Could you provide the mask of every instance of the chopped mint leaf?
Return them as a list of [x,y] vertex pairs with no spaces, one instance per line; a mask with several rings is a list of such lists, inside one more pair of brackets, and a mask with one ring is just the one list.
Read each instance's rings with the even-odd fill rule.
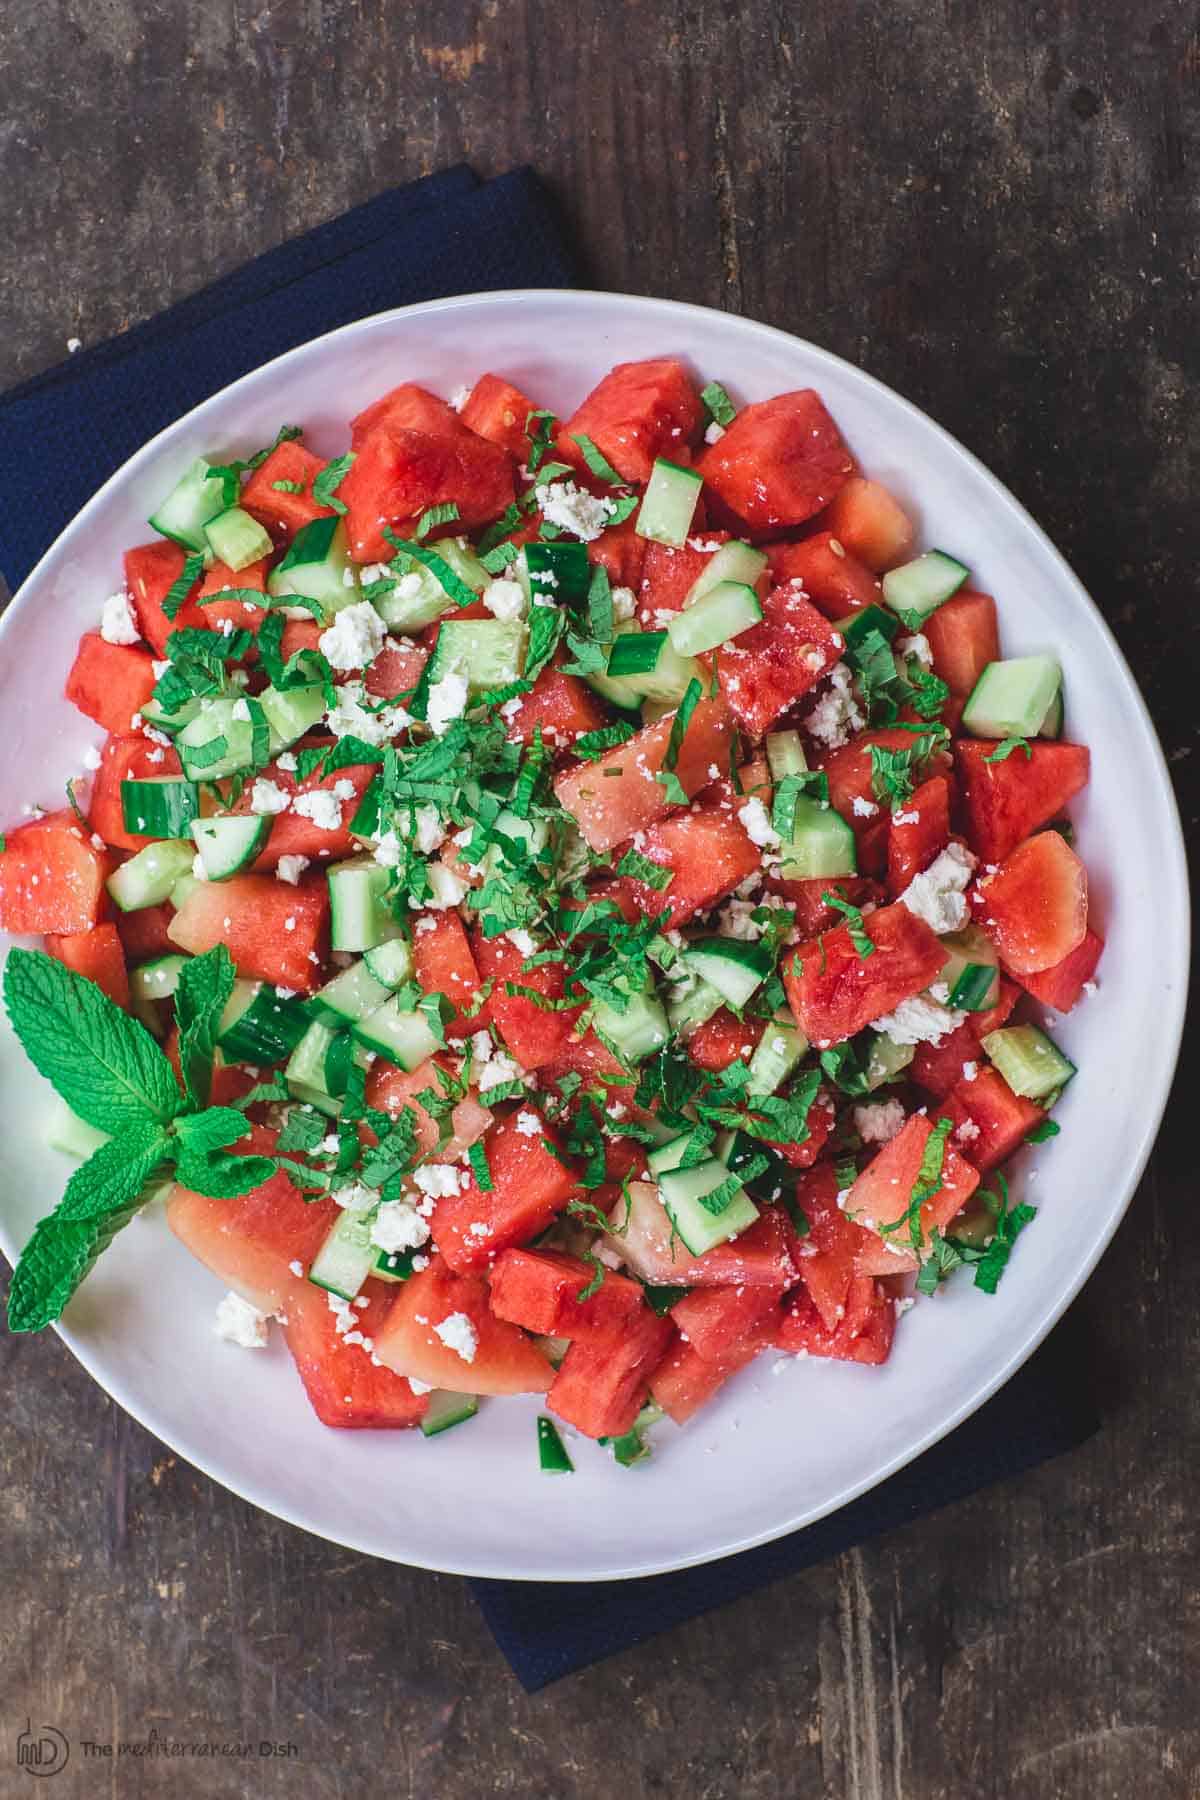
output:
[[736,416],[736,410],[727,392],[719,382],[711,381],[701,391],[700,398],[708,413],[711,420],[723,428],[727,428],[733,421]]
[[1032,757],[1032,748],[1027,739],[1022,736],[1011,736],[1002,740],[991,754],[983,758],[984,762],[989,764],[1003,762],[1017,750],[1021,750],[1029,761]]
[[313,479],[312,498],[320,506],[330,506],[335,512],[344,515],[348,509],[345,502],[337,497],[337,489],[355,461],[355,452],[348,452],[327,464]]

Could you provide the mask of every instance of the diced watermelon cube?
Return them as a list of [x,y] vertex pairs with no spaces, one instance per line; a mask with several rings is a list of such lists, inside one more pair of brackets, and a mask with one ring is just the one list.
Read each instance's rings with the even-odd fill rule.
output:
[[130,913],[118,913],[115,924],[123,949],[127,967],[132,968],[160,956],[173,953],[175,948],[169,936],[169,925],[174,911],[168,904],[143,908]]
[[452,1089],[452,1079],[443,1082],[439,1077],[439,1069],[450,1079],[453,1073],[449,1058],[438,1055],[409,1073],[381,1058],[372,1065],[366,1080],[365,1099],[368,1108],[388,1113],[394,1119],[406,1110],[413,1115],[415,1145],[423,1157],[436,1150],[446,1160],[453,1161],[483,1136],[492,1123],[493,1114],[471,1094],[456,1102],[450,1114],[451,1136],[445,1143],[441,1143],[438,1123],[416,1097],[429,1090],[440,1098]]
[[[903,1220],[913,1199],[926,1146],[933,1130],[931,1117],[912,1113],[898,1133],[881,1148],[855,1180],[845,1201],[845,1212],[867,1228],[867,1237],[855,1257],[858,1274],[893,1275],[917,1264],[908,1223],[884,1234],[876,1229]],[[946,1141],[937,1189],[920,1207],[921,1243],[927,1248],[933,1229],[944,1232],[951,1219],[960,1211],[979,1183],[979,1171]],[[947,1108],[938,1108],[938,1116],[951,1116]]]
[[588,395],[565,425],[567,437],[586,436],[626,481],[640,485],[647,481],[658,455],[678,462],[699,428],[703,411],[695,385],[683,364],[672,357],[617,364]]
[[769,890],[779,895],[795,913],[795,928],[802,938],[816,937],[821,931],[841,923],[843,916],[822,897],[827,893],[833,894],[860,908],[869,905],[877,907],[885,895],[881,885],[868,878],[860,877],[822,878],[795,880],[768,877]]
[[871,1234],[853,1221],[837,1203],[839,1184],[832,1163],[822,1163],[813,1168],[798,1181],[794,1196],[810,1226],[807,1236],[798,1240],[793,1253],[801,1279],[826,1331],[834,1332],[845,1316],[850,1287],[855,1275],[855,1260]]
[[761,535],[776,535],[788,526],[799,524],[830,503],[854,470],[853,458],[816,391],[804,388],[743,408],[718,442],[706,448],[696,462],[705,480],[727,506]]
[[478,1028],[477,1019],[467,1011],[478,1001],[481,978],[462,920],[454,910],[426,912],[420,916],[413,939],[414,974],[426,994],[441,993],[453,1008],[454,1016],[445,1026],[447,1038],[452,1041],[460,1040]]
[[639,618],[643,626],[650,629],[660,628],[664,622],[659,614],[675,614],[682,610],[693,585],[703,572],[718,548],[730,538],[726,531],[714,531],[677,547],[642,540],[645,546],[639,593]]
[[510,983],[545,997],[547,1001],[556,1002],[565,997],[567,970],[566,962],[549,962],[527,970],[523,953],[506,936],[487,938],[481,930],[472,934],[473,951],[480,975],[494,985],[479,1022],[492,1021],[508,1049],[523,1069],[532,1070],[554,1063],[563,1053],[582,1009],[557,1010],[542,1006],[525,994],[511,994],[506,990]]
[[181,774],[181,766],[175,750],[156,746],[143,736],[114,736],[109,737],[102,748],[100,767],[93,780],[88,816],[90,828],[108,844],[136,852],[154,839],[125,831],[121,796],[122,780]]
[[769,563],[775,582],[781,584],[799,580],[808,599],[830,620],[836,621],[881,600],[881,584],[870,568],[851,553],[832,531],[822,531],[802,540],[774,545],[768,550]]
[[834,498],[825,515],[828,528],[850,553],[876,573],[901,565],[909,556],[915,543],[915,526],[892,494],[879,483],[852,475]]
[[802,1031],[821,1048],[851,1037],[876,1019],[891,1013],[903,1000],[917,995],[935,979],[945,960],[942,945],[925,922],[898,903],[866,915],[862,926],[876,950],[862,958],[846,923],[797,948],[781,966],[789,1004]]
[[626,587],[637,597],[640,590],[649,541],[636,532],[636,514],[618,524],[610,527],[588,545],[589,560],[595,565],[603,565],[607,571],[613,588]]
[[550,1387],[546,1402],[551,1410],[586,1435],[596,1438],[622,1435],[631,1429],[646,1397],[649,1382],[674,1336],[674,1327],[668,1319],[658,1317],[643,1303],[640,1311],[622,1323],[621,1331],[593,1339],[574,1339]]
[[6,832],[0,858],[0,928],[15,933],[49,933],[70,935],[90,931],[99,921],[106,899],[104,884],[115,863],[108,851],[96,848],[68,808],[32,820]]
[[774,587],[764,599],[762,620],[721,647],[717,663],[720,691],[731,712],[750,735],[757,738],[820,681],[840,659],[844,642],[828,620],[812,605],[796,582]]
[[577,1297],[594,1282],[595,1270],[579,1257],[556,1251],[512,1248],[500,1254],[490,1276],[491,1307],[496,1315],[539,1335],[590,1339],[618,1334],[645,1307],[640,1283],[606,1270],[600,1287],[585,1301]]
[[[317,773],[301,781],[295,773],[272,763],[260,771],[261,776],[293,797],[290,807],[272,818],[270,834],[253,867],[259,870],[274,870],[283,856],[304,856],[315,862],[327,863],[352,855],[357,847],[350,827],[363,796],[377,770],[371,765],[354,764],[326,773]],[[321,791],[336,796],[340,821],[331,831],[323,819],[316,819],[297,809],[294,797]],[[253,811],[254,782],[249,783],[232,809],[239,814]]]
[[417,431],[436,437],[455,437],[467,429],[463,420],[446,401],[415,383],[404,382],[391,389],[351,420],[351,446],[356,452],[381,425]]
[[[375,1353],[386,1367],[433,1387],[478,1394],[506,1394],[547,1391],[554,1373],[548,1361],[521,1329],[495,1316],[490,1309],[487,1283],[481,1275],[455,1272],[442,1257],[434,1256],[427,1267],[402,1284],[390,1312],[375,1333]],[[438,1331],[439,1325],[445,1328],[449,1343]],[[472,1353],[465,1357],[456,1344]]]
[[[598,851],[610,849],[639,831],[648,828],[674,808],[666,786],[655,778],[663,769],[675,716],[672,712],[596,762],[582,765],[557,778],[554,791],[561,805],[572,814],[590,847]],[[677,756],[675,775],[689,799],[707,783],[711,766],[728,767],[731,719],[721,700],[702,699],[693,712]]]
[[522,697],[520,706],[509,723],[508,737],[512,740],[527,744],[533,740],[536,728],[540,725],[545,743],[555,749],[570,750],[579,735],[602,727],[610,716],[595,692],[577,676],[565,673],[558,667],[546,667],[536,677],[530,692]]
[[364,674],[364,681],[367,692],[374,699],[392,699],[410,694],[416,687],[431,652],[428,644],[389,639]]
[[1078,1001],[1085,987],[1091,980],[1104,948],[1104,940],[1089,927],[1079,945],[1059,962],[1043,970],[1027,973],[1020,977],[1022,986],[1044,1005],[1059,1013],[1070,1012]]
[[[265,591],[270,559],[264,557],[236,572],[223,562],[216,562],[206,571],[196,595],[196,603],[202,612],[205,625],[211,630],[223,630],[227,624],[232,630],[247,630],[256,634],[264,621],[269,604]],[[261,600],[235,598],[235,594],[263,595]]]
[[1047,1117],[1045,1110],[1023,1097],[1015,1095],[995,1069],[985,1065],[972,1080],[962,1079],[938,1107],[939,1116],[949,1116],[955,1122],[951,1140],[960,1145],[981,1173],[988,1173],[1015,1153],[1032,1130]]
[[827,1094],[818,1094],[807,1114],[808,1137],[801,1142],[778,1142],[768,1139],[764,1141],[768,1147],[775,1149],[792,1167],[803,1170],[811,1168],[821,1155],[832,1133],[836,1120],[835,1107]]
[[720,1364],[735,1356],[740,1346],[768,1319],[777,1317],[783,1289],[747,1286],[698,1289],[689,1293],[670,1309],[671,1316],[682,1337],[707,1361]]
[[[313,496],[313,481],[325,466],[324,460],[293,439],[277,445],[259,467],[251,473],[241,491],[240,506],[268,530],[277,543],[283,543],[316,517],[329,516],[333,509],[316,501]],[[276,487],[277,481],[300,485],[301,492],[293,492]]]
[[168,1226],[181,1242],[225,1284],[262,1312],[282,1310],[297,1281],[290,1263],[309,1266],[340,1212],[333,1199],[305,1197],[282,1172],[246,1195],[225,1200],[199,1195],[177,1184],[165,1207]]
[[628,1185],[628,1203],[622,1194],[609,1209],[610,1231],[607,1244],[641,1280],[654,1284],[694,1286],[748,1285],[786,1288],[797,1280],[790,1233],[777,1207],[765,1207],[757,1221],[733,1240],[715,1247],[700,1257],[692,1257],[674,1233],[655,1184],[636,1180]]
[[937,774],[916,788],[900,810],[888,819],[888,888],[894,898],[903,893],[913,879],[927,868],[948,845],[950,837],[950,787],[946,777]]
[[151,652],[141,647],[109,644],[97,631],[82,635],[75,660],[67,679],[65,695],[78,709],[112,733],[129,733],[132,719],[150,699],[156,682]]
[[737,1061],[745,1061],[752,1055],[764,1032],[764,1021],[751,1019],[740,1020],[725,1007],[721,1007],[712,1017],[694,1029],[687,1038],[686,1047],[689,1058],[700,1068],[713,1073],[721,1072]]
[[395,1299],[395,1286],[369,1279],[356,1299],[368,1301],[365,1307],[355,1304],[350,1331],[338,1331],[340,1308],[335,1312],[325,1291],[308,1282],[296,1280],[285,1302],[284,1337],[313,1409],[324,1425],[346,1429],[395,1429],[418,1425],[428,1408],[428,1397],[415,1394],[407,1378],[372,1361],[371,1343],[388,1316]]
[[873,1365],[883,1364],[889,1355],[895,1327],[895,1307],[893,1301],[870,1276],[857,1276],[851,1282],[845,1315],[833,1330],[827,1328],[807,1291],[801,1290],[790,1298],[784,1309],[783,1320],[775,1340],[777,1347],[790,1352]]
[[328,943],[329,898],[324,876],[303,880],[296,887],[263,874],[242,874],[220,883],[197,883],[171,920],[170,935],[174,945],[193,954],[201,954],[222,943],[227,947],[239,974],[308,993],[320,985]]
[[682,1425],[713,1397],[731,1376],[750,1363],[757,1354],[772,1343],[778,1328],[779,1313],[776,1309],[768,1315],[764,1323],[719,1362],[706,1359],[689,1343],[676,1338],[650,1379],[651,1397],[676,1424]]
[[662,890],[635,877],[622,877],[622,887],[638,914],[652,918],[668,912],[667,929],[677,929],[701,912],[711,909],[760,868],[760,852],[734,814],[713,808],[677,813],[651,826],[645,833],[638,854],[672,872],[671,884]]
[[971,1064],[979,1065],[985,1060],[981,1045],[982,1037],[1003,1025],[1011,1014],[1021,992],[1016,983],[1001,976],[998,1001],[992,1008],[971,1016],[959,1027],[939,1042],[919,1044],[908,1072],[911,1079],[927,1093],[940,1100],[952,1090],[963,1077],[964,1067]]
[[360,561],[384,560],[393,553],[383,532],[386,526],[403,536],[405,527],[430,507],[446,504],[457,505],[459,523],[466,530],[486,524],[504,511],[514,498],[514,462],[508,452],[465,428],[449,408],[443,408],[448,419],[440,421],[436,432],[396,424],[388,420],[375,425],[363,438],[356,435],[356,459],[337,491],[348,510],[346,520],[352,554]]
[[464,425],[479,435],[501,446],[520,462],[526,461],[531,446],[526,427],[530,413],[536,410],[534,403],[516,386],[502,377],[489,373],[479,377],[459,415]]
[[130,994],[125,954],[116,925],[103,922],[85,931],[64,935],[46,934],[46,951],[73,971],[96,983],[117,1005],[128,1009]]
[[125,582],[142,637],[151,645],[157,658],[165,658],[167,638],[175,629],[206,628],[207,622],[195,599],[197,583],[172,620],[167,618],[162,603],[185,567],[185,551],[171,540],[161,539],[126,551],[124,558]]
[[1087,929],[1088,903],[1086,869],[1077,854],[1060,834],[1049,830],[1026,840],[1008,855],[995,873],[981,877],[972,895],[975,913],[995,945],[1003,964],[1019,977],[1033,975],[1059,965],[1083,945]]
[[952,695],[964,700],[968,697],[988,663],[999,660],[1000,652],[996,604],[991,596],[971,590],[961,590],[925,620],[922,630],[930,646],[935,673],[949,685]]
[[[473,1174],[464,1191],[439,1199],[431,1223],[432,1235],[447,1263],[458,1272],[485,1268],[506,1248],[525,1243],[546,1228],[576,1190],[576,1177],[561,1159],[561,1145],[546,1127],[527,1135],[522,1122],[527,1115],[516,1113],[494,1124],[482,1140],[492,1186],[484,1190]],[[555,1156],[545,1143],[554,1143],[560,1154]],[[473,1224],[484,1229],[472,1232]]]
[[1040,740],[1031,744],[1029,758],[1019,749],[998,763],[986,760],[999,748],[995,741],[959,739],[953,747],[959,781],[965,833],[970,846],[984,863],[999,863],[1027,837],[1052,820],[1061,816],[1071,799],[1087,784],[1090,754],[1085,746]]

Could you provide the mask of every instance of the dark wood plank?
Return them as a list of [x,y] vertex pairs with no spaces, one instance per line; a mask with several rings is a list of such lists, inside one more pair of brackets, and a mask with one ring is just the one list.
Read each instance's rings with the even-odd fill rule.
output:
[[[857,6],[709,0],[453,0],[396,8],[381,0],[212,0],[203,7],[10,3],[0,18],[0,169],[8,242],[0,273],[0,383],[57,361],[71,336],[96,341],[385,185],[466,157],[485,175],[528,159],[552,182],[596,284],[746,310],[859,361],[933,413],[1001,475],[1061,544],[1112,623],[1156,713],[1192,831],[1197,813],[1195,588],[1197,27],[1193,9],[1111,0],[1031,7],[1009,0],[861,0]],[[1177,1105],[1128,1220],[1081,1302],[1093,1332],[1107,1428],[1079,1453],[528,1699],[518,1693],[459,1581],[369,1564],[273,1523],[178,1464],[101,1396],[55,1341],[0,1340],[8,1400],[0,1430],[6,1767],[25,1716],[60,1724],[77,1746],[55,1795],[108,1789],[134,1800],[162,1792],[162,1764],[128,1760],[115,1774],[78,1748],[83,1736],[294,1740],[301,1761],[173,1763],[179,1796],[547,1796],[847,1796],[849,1800],[1030,1800],[1095,1793],[1177,1800],[1200,1793],[1200,1562],[1194,1494],[1200,1459],[1194,1371],[1200,1358],[1192,1130]]]

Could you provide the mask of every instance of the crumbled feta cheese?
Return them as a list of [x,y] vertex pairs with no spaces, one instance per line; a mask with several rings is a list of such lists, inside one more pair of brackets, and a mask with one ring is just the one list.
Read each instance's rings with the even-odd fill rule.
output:
[[898,639],[895,648],[900,656],[914,658],[927,668],[932,667],[933,657],[931,647],[926,636],[920,632]]
[[614,508],[611,501],[596,497],[581,489],[571,480],[536,487],[536,498],[545,520],[587,542],[597,539],[607,526]]
[[355,1213],[367,1212],[379,1198],[378,1191],[358,1182],[351,1182],[332,1191],[332,1197],[340,1208],[348,1212]]
[[774,848],[779,846],[780,838],[771,825],[770,819],[763,801],[756,796],[747,799],[738,810],[737,816],[753,843],[760,848]]
[[856,795],[853,799],[852,805],[855,816],[866,818],[877,816],[879,809],[877,804],[860,795]]
[[968,1061],[963,1063],[961,1072],[963,1080],[970,1082],[974,1081],[978,1075],[978,1063],[975,1061]]
[[326,712],[325,719],[331,731],[339,738],[352,735],[375,747],[382,746],[412,722],[410,714],[400,705],[388,706],[372,712],[364,703],[367,697],[364,684],[360,682],[340,684],[335,690],[337,703]]
[[477,1087],[481,1095],[501,1084],[522,1079],[522,1069],[505,1051],[493,1048],[493,1052],[480,1069],[477,1079]]
[[754,901],[733,898],[726,903],[718,915],[717,924],[718,936],[749,942],[757,941],[762,934],[761,927],[750,917],[756,908]]
[[318,788],[294,797],[293,804],[294,812],[311,820],[318,829],[329,832],[337,831],[342,825],[342,803],[334,791]]
[[517,927],[504,932],[505,938],[515,946],[523,956],[532,956],[535,951],[535,941],[527,930]]
[[524,589],[518,581],[502,578],[491,580],[481,596],[485,607],[499,620],[510,622],[522,619],[526,615],[527,601]]
[[965,1143],[971,1143],[980,1137],[980,1127],[973,1119],[966,1119],[957,1126],[953,1134],[956,1140]]
[[616,622],[623,622],[634,618],[637,608],[637,600],[633,589],[625,586],[617,586],[610,591],[613,605],[613,617]]
[[231,717],[235,722],[250,723],[252,717],[248,701],[245,697],[238,697],[231,708]]
[[903,1105],[897,1099],[857,1106],[853,1110],[855,1126],[865,1144],[885,1144],[896,1135],[904,1125],[906,1117]]
[[429,1225],[408,1199],[398,1199],[382,1203],[371,1228],[370,1241],[385,1252],[392,1253],[419,1248],[429,1240]]
[[454,1312],[435,1325],[434,1330],[437,1336],[465,1362],[470,1363],[474,1361],[478,1344],[478,1338],[475,1328],[468,1315],[462,1312]]
[[965,1021],[965,1012],[949,1008],[923,996],[904,999],[893,1012],[870,1022],[872,1029],[885,1033],[899,1045],[913,1045],[925,1042],[936,1044]]
[[430,855],[439,849],[445,840],[446,832],[436,808],[433,804],[426,804],[417,808],[415,814],[415,841],[417,850],[423,855]]
[[344,803],[356,798],[356,790],[353,782],[346,778],[342,778],[335,781],[332,790],[333,794]]
[[386,632],[385,624],[370,602],[362,601],[341,610],[330,627],[321,634],[319,641],[320,649],[334,669],[346,671],[360,669],[372,663],[382,648]]
[[298,1278],[303,1278],[305,1272],[303,1263],[298,1259],[293,1259],[289,1264],[289,1271]]
[[90,745],[83,753],[83,763],[86,771],[93,772],[100,768],[102,759],[100,749]]
[[431,888],[431,897],[423,904],[427,910],[442,911],[459,906],[467,893],[467,883],[452,869],[441,863],[436,862],[426,865]]
[[827,689],[806,720],[806,729],[825,747],[835,749],[844,746],[853,734],[864,727],[865,721],[853,691],[851,674],[844,664],[838,663],[831,672]]
[[962,929],[968,921],[969,909],[964,892],[976,867],[976,857],[961,844],[952,841],[925,871],[915,877],[900,896],[900,903],[927,923],[938,936]]
[[430,1200],[456,1196],[460,1191],[460,1170],[453,1165],[444,1163],[427,1163],[416,1168],[413,1173],[413,1180],[418,1189]]
[[276,877],[291,885],[297,885],[303,871],[309,864],[311,859],[303,855],[281,855],[276,866]]
[[292,795],[269,778],[257,777],[254,782],[251,792],[251,812],[261,816],[277,815],[287,810],[291,803]]
[[898,811],[892,813],[892,824],[899,825],[919,824],[920,820],[920,813],[915,810],[910,812]]
[[1099,984],[1094,980],[1089,979],[1083,983],[1081,991],[1083,995],[1090,998],[1098,991]]
[[101,637],[110,644],[126,646],[138,643],[141,635],[129,596],[126,592],[120,591],[109,596],[103,603],[100,627]]
[[269,1315],[262,1313],[236,1293],[230,1290],[217,1306],[214,1327],[216,1334],[224,1340],[245,1348],[265,1347],[268,1340]]
[[451,395],[448,403],[455,412],[461,413],[465,408],[470,396],[471,389],[465,385],[461,385]]
[[524,704],[523,696],[516,696],[501,705],[500,714],[507,722],[511,722],[522,711]]
[[705,442],[710,445],[719,442],[725,434],[725,428],[714,419],[706,428],[704,435]]
[[277,767],[282,771],[291,773],[296,771],[298,764],[296,754],[290,751],[283,751],[276,759]]
[[152,659],[152,671],[156,681],[160,679],[171,666],[169,659]]
[[431,731],[437,736],[444,735],[453,721],[461,717],[466,710],[469,693],[469,687],[466,675],[452,664],[438,680],[431,684],[428,692],[427,711],[427,722]]
[[542,1127],[541,1121],[537,1115],[528,1111],[520,1111],[516,1117],[516,1129],[519,1135],[530,1137],[541,1135]]

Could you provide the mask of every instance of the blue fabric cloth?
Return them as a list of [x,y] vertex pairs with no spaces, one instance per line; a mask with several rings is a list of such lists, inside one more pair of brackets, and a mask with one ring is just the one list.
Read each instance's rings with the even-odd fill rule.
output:
[[393,190],[263,255],[140,326],[76,356],[0,396],[0,572],[13,590],[90,496],[140,445],[190,408],[265,361],[345,323],[393,307],[451,294],[515,286],[566,286],[576,277],[548,195],[530,171],[519,170],[483,184],[462,166]]
[[[503,286],[569,286],[576,273],[545,192],[527,169],[482,184],[464,167],[389,192],[257,259],[118,338],[96,345],[0,397],[0,570],[14,589],[97,487],[149,437],[220,388],[283,351],[359,317],[418,300]],[[692,1571],[631,1582],[556,1585],[479,1581],[471,1584],[495,1637],[525,1687],[531,1690],[1045,1459],[1083,1440],[1096,1426],[1087,1383],[1065,1351],[1063,1326],[1032,1363],[982,1412],[892,1480],[827,1519],[775,1543]],[[636,1496],[637,1470],[630,1471],[631,1497]]]
[[[987,1405],[936,1446],[881,1485],[831,1515],[780,1540],[698,1568],[631,1581],[567,1584],[476,1580],[470,1583],[496,1640],[526,1691],[533,1691],[695,1617],[830,1558],[1000,1480],[1011,1477],[1083,1442],[1098,1426],[1079,1326],[1071,1318],[1063,1322],[1035,1357]],[[636,1529],[636,1467],[629,1471],[631,1529]],[[668,1438],[659,1453],[670,1454]]]

